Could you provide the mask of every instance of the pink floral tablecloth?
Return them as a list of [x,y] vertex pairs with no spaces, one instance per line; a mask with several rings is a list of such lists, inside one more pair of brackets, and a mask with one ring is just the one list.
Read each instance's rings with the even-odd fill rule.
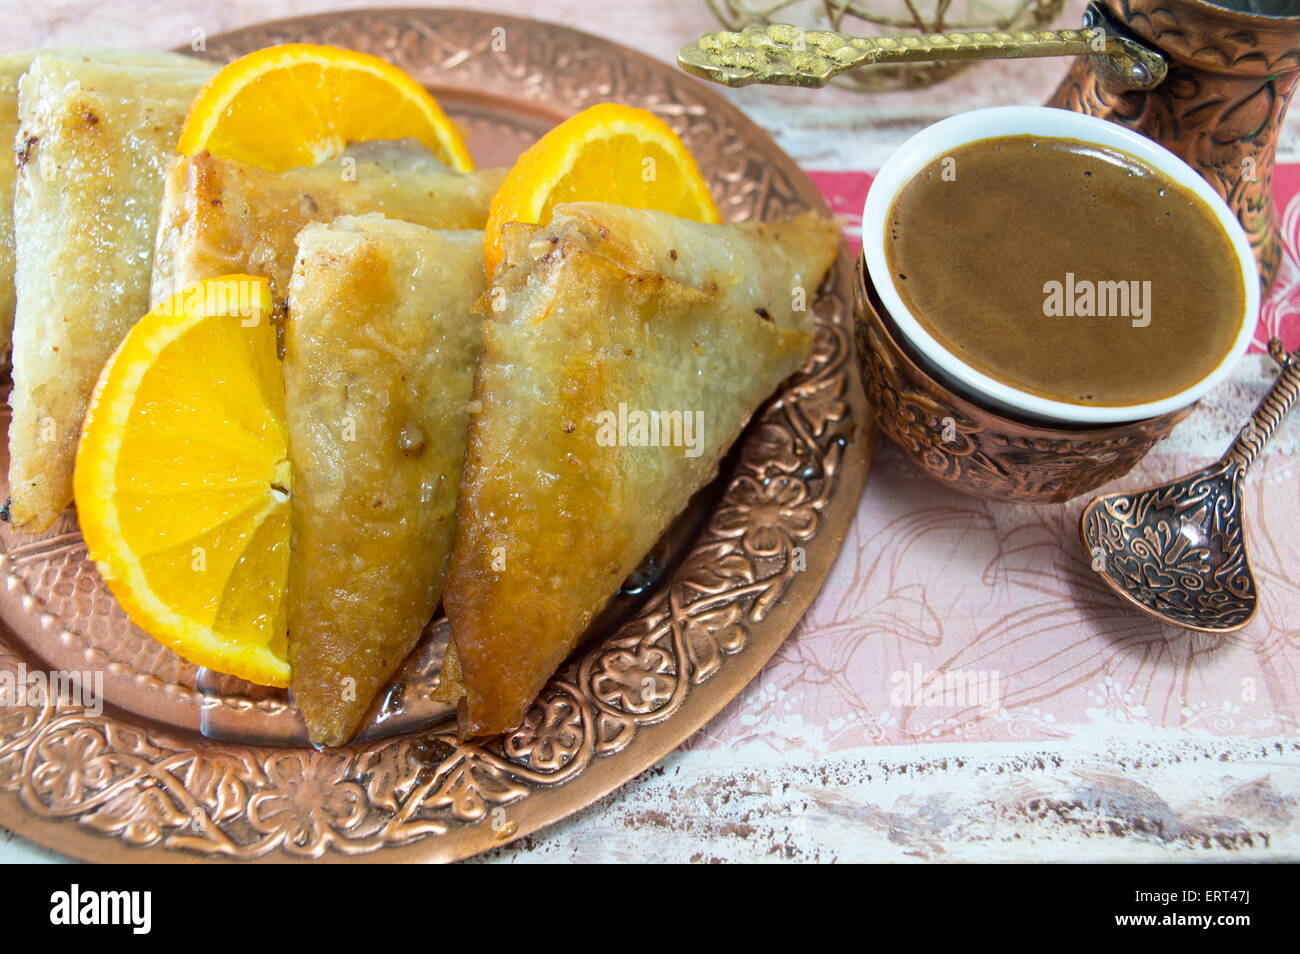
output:
[[[841,557],[803,623],[757,679],[686,745],[635,781],[562,823],[487,856],[489,861],[933,860],[1271,860],[1300,858],[1300,519],[1300,414],[1285,423],[1252,472],[1247,495],[1248,535],[1263,602],[1256,622],[1226,640],[1159,627],[1128,611],[1099,583],[1079,547],[1075,528],[1082,502],[1050,507],[1013,506],[966,498],[929,481],[882,440]],[[806,168],[853,234],[873,170],[909,133],[948,114],[979,106],[1043,102],[1062,70],[1059,61],[986,64],[933,89],[883,96],[751,88],[726,94]],[[1261,346],[1271,334],[1300,347],[1300,126],[1294,116],[1284,130],[1276,187],[1287,253],[1274,292],[1265,305],[1253,354],[1116,489],[1172,478],[1218,457],[1274,377]],[[189,42],[195,28],[210,34],[271,18],[363,5],[363,0],[144,0],[121,6],[82,0],[0,0],[0,51],[61,43],[107,43],[161,49]],[[458,0],[458,4],[570,23],[670,60],[678,46],[715,25],[704,2],[591,4],[583,0]],[[51,853],[0,833],[0,860],[59,860]],[[939,672],[945,692],[913,693]],[[1084,0],[1072,0],[1061,24],[1076,23]]]

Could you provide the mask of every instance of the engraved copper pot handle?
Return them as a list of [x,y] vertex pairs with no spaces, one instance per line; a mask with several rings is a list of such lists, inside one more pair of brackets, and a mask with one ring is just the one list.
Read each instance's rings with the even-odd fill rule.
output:
[[836,75],[865,66],[939,60],[983,60],[1088,54],[1099,77],[1117,91],[1151,90],[1164,80],[1168,66],[1162,55],[1119,31],[1098,3],[1087,11],[1083,30],[1059,30],[950,32],[886,37],[857,37],[831,30],[807,30],[787,24],[748,27],[741,31],[714,31],[679,49],[678,64],[687,72],[734,88],[757,83],[822,88]]

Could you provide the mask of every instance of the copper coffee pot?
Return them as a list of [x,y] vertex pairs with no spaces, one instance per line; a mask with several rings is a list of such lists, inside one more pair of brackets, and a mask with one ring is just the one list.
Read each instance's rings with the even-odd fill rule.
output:
[[1264,289],[1271,285],[1280,261],[1278,226],[1271,188],[1278,134],[1300,72],[1300,13],[1294,0],[1096,0],[1087,9],[1082,30],[993,31],[864,38],[779,24],[707,34],[679,51],[679,64],[691,73],[731,86],[765,83],[818,87],[842,72],[877,63],[1072,55],[1079,57],[1047,104],[1096,115],[1131,127],[1165,146],[1201,173],[1238,216],[1252,243]]
[[1102,14],[1123,33],[1164,56],[1168,65],[1166,79],[1151,90],[1116,90],[1101,82],[1089,58],[1078,58],[1047,104],[1095,115],[1127,126],[1162,144],[1196,169],[1227,202],[1249,236],[1259,267],[1262,288],[1268,290],[1277,272],[1281,256],[1277,218],[1271,189],[1277,143],[1286,110],[1300,75],[1300,6],[1291,0],[1104,0],[1104,9],[1096,3],[1086,13],[1085,26],[1093,25]]

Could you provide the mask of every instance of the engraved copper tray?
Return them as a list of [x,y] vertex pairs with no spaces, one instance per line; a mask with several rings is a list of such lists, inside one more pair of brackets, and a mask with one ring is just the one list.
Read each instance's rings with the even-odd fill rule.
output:
[[[853,354],[850,263],[844,251],[814,303],[820,330],[814,358],[756,417],[723,466],[723,474],[676,524],[655,555],[661,571],[650,585],[630,585],[512,734],[474,743],[459,742],[449,710],[429,700],[446,640],[446,622],[436,621],[360,738],[348,748],[320,752],[305,745],[301,724],[285,693],[199,670],[152,641],[129,622],[87,560],[73,511],[38,538],[0,528],[0,668],[103,672],[107,704],[102,716],[69,704],[0,705],[0,825],[82,859],[119,861],[292,860],[447,861],[503,844],[574,812],[651,766],[711,718],[760,670],[797,623],[832,568],[866,477],[873,433]],[[335,44],[381,55],[425,82],[465,131],[479,166],[508,164],[546,128],[592,103],[613,100],[643,106],[666,118],[698,158],[725,219],[770,218],[825,205],[815,188],[770,138],[704,84],[632,50],[561,26],[462,10],[388,10],[328,14],[263,24],[208,39],[205,57],[223,62],[264,45],[295,41]]]

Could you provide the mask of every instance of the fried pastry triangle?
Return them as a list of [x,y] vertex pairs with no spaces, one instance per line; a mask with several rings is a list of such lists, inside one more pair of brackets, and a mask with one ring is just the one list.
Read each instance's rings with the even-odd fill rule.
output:
[[329,222],[340,216],[376,213],[436,229],[483,229],[491,198],[504,175],[504,169],[462,173],[441,165],[425,147],[412,140],[356,143],[341,157],[314,166],[273,173],[204,152],[177,160],[168,171],[160,215],[151,295],[155,303],[198,280],[228,274],[252,274],[268,277],[278,304],[283,304],[296,254],[295,237],[311,222]]
[[[33,50],[0,55],[0,144],[3,148],[0,158],[0,350],[7,356],[11,341],[14,303],[14,256],[13,205],[16,164],[12,149],[18,129],[18,81],[38,54]],[[45,51],[62,57],[114,63],[123,66],[178,67],[184,69],[203,68],[194,59],[177,54],[73,47]]]
[[71,500],[74,455],[88,399],[103,365],[130,327],[149,310],[150,266],[165,164],[170,158],[191,100],[212,71],[208,66],[157,66],[154,54],[137,63],[125,55],[101,61],[75,55],[40,54],[19,81],[17,168],[14,204],[16,250],[10,479],[12,521],[31,533],[48,528]]
[[814,335],[809,305],[839,246],[836,223],[808,214],[787,221],[718,226],[702,225],[655,212],[584,202],[558,207],[549,226],[506,225],[504,259],[484,300],[487,313],[465,468],[460,492],[457,536],[444,596],[463,696],[462,729],[470,734],[496,733],[517,726],[540,689],[573,648],[589,624],[697,490],[713,478],[723,456],[760,403],[810,356]]
[[484,289],[482,231],[435,231],[375,214],[310,225],[302,232],[291,280],[284,363],[290,458],[293,474],[288,620],[293,695],[315,744],[342,745],[355,733],[377,693],[385,687],[415,644],[438,604],[454,530],[454,506],[466,441],[469,398],[481,343],[481,319],[470,311]]
[[7,354],[11,341],[15,298],[14,293],[14,256],[13,201],[16,166],[14,157],[11,151],[18,128],[17,90],[19,77],[28,67],[33,57],[32,53],[11,53],[0,56],[0,146],[4,146],[4,152],[0,154],[0,350],[6,354],[0,366],[7,366]]

